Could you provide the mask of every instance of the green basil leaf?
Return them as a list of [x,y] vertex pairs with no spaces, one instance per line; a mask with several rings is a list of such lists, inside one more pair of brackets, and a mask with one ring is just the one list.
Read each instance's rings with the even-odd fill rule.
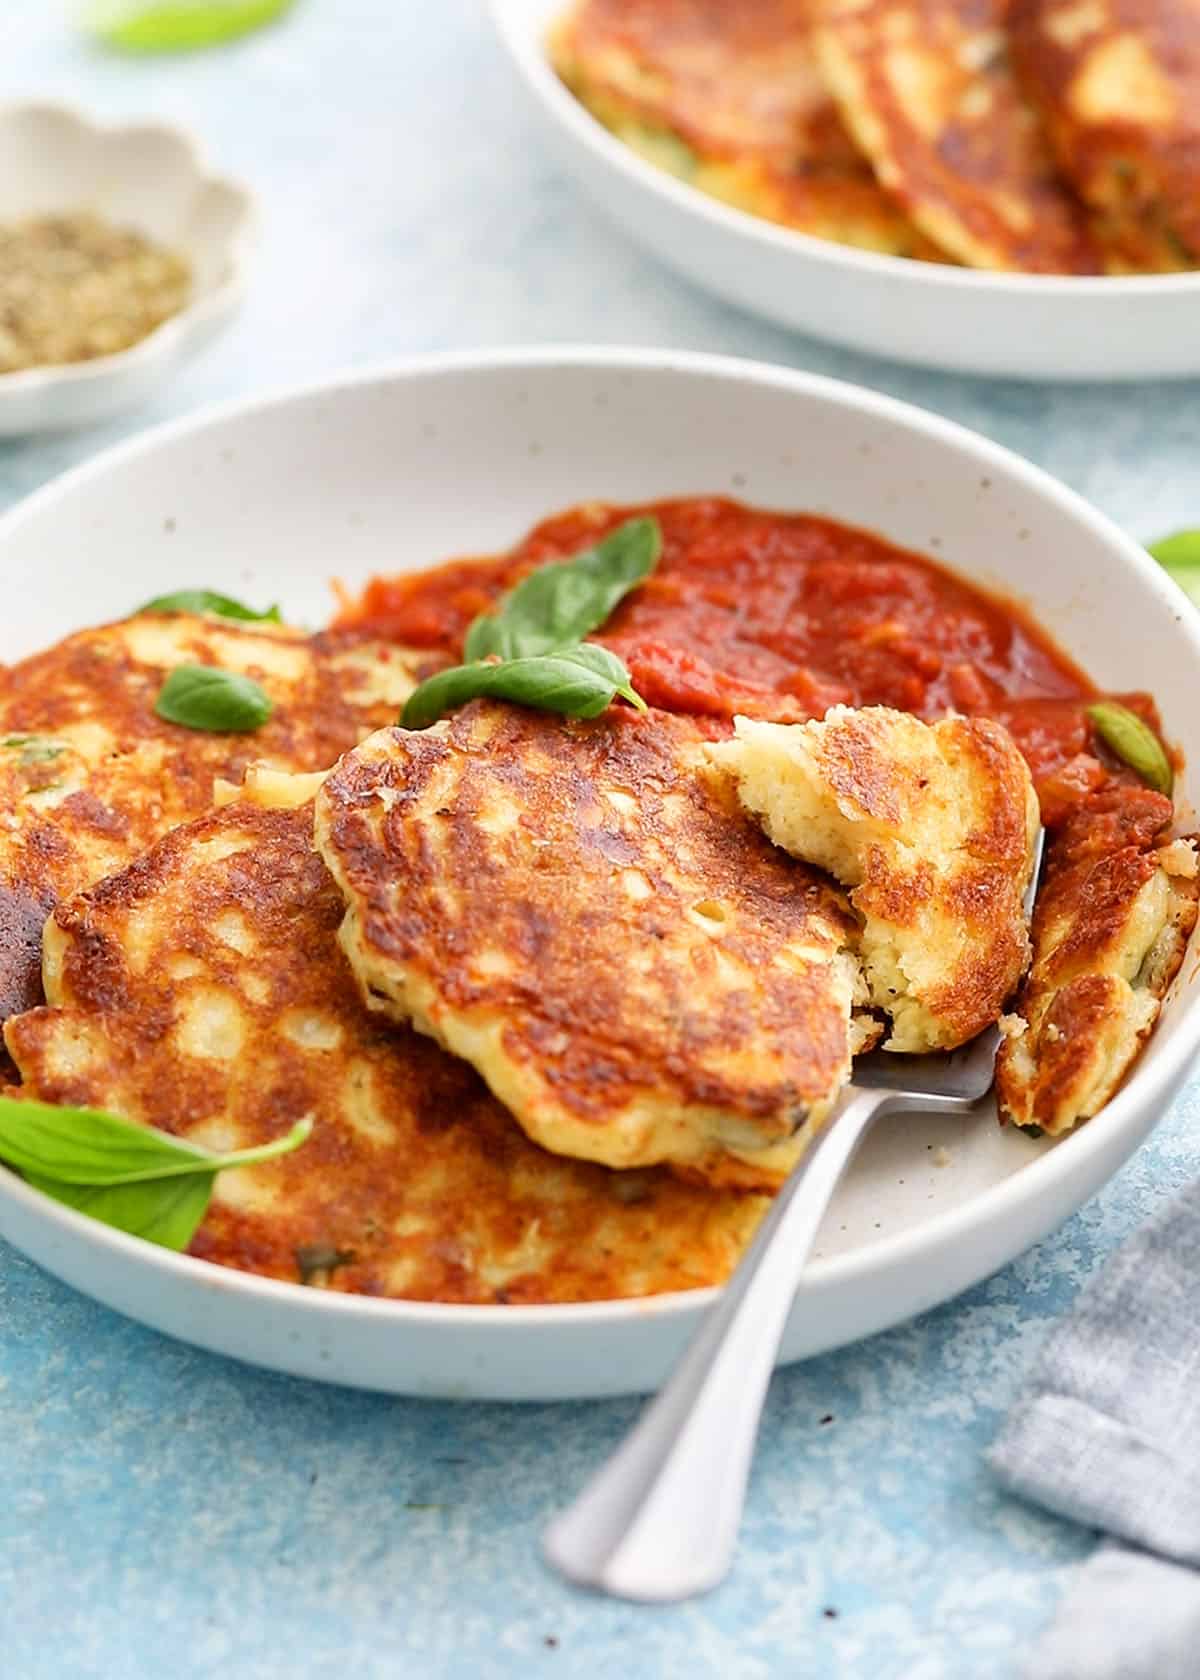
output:
[[1200,529],[1191,529],[1178,532],[1147,545],[1148,551],[1193,601],[1200,605]]
[[94,1186],[151,1177],[182,1163],[182,1170],[189,1173],[206,1164],[208,1153],[185,1141],[129,1121],[105,1111],[46,1104],[27,1099],[0,1097],[0,1159],[28,1175],[35,1173],[69,1182]]
[[312,1244],[297,1246],[293,1251],[300,1282],[308,1287],[320,1287],[327,1283],[338,1269],[355,1261],[356,1257],[354,1250],[336,1248],[332,1243],[320,1242]]
[[700,161],[697,153],[670,130],[628,119],[614,130],[618,137],[649,163],[685,181],[693,181]]
[[164,720],[194,729],[220,733],[249,732],[261,727],[272,714],[272,703],[260,685],[250,677],[215,667],[182,664],[170,672],[155,703],[155,713]]
[[630,674],[622,659],[600,644],[586,643],[575,647],[560,649],[552,657],[564,659],[591,672],[612,686],[614,695],[624,698],[638,710],[647,710],[646,704],[633,688]]
[[28,768],[34,764],[52,761],[68,750],[67,745],[49,737],[33,734],[12,734],[0,738],[0,749],[18,752],[18,763],[21,768]]
[[656,518],[636,518],[625,523],[594,547],[567,560],[543,565],[524,578],[500,604],[495,613],[477,618],[468,631],[463,652],[467,663],[495,656],[508,660],[533,656],[573,646],[604,624],[621,600],[654,569],[661,551],[661,530]]
[[287,11],[294,0],[94,0],[83,17],[86,28],[110,45],[129,51],[167,51],[196,48],[220,43],[269,23]]
[[282,623],[280,606],[276,603],[264,611],[258,611],[231,597],[205,589],[185,589],[153,598],[137,609],[138,613],[148,614],[173,612],[214,615],[241,621]]
[[485,691],[489,696],[576,718],[591,718],[601,713],[619,694],[644,711],[645,704],[632,688],[630,674],[621,660],[607,649],[591,644],[584,646],[561,648],[554,652],[533,657],[515,659],[483,668],[492,674]]
[[312,1131],[311,1119],[303,1119],[281,1138],[246,1150],[220,1153],[103,1110],[53,1105],[27,1099],[0,1097],[0,1159],[29,1177],[37,1175],[66,1183],[87,1186],[112,1186],[184,1176],[197,1173],[211,1175],[220,1170],[262,1162],[292,1151],[304,1143]]
[[106,1224],[178,1252],[187,1249],[207,1211],[212,1196],[213,1174],[193,1173],[181,1178],[107,1186],[80,1185],[29,1174],[25,1176],[30,1185],[56,1200]]
[[114,1227],[175,1250],[186,1249],[208,1209],[216,1172],[271,1160],[302,1146],[312,1132],[312,1119],[302,1119],[287,1134],[265,1145],[221,1154],[104,1111],[57,1106],[24,1099],[0,1098],[0,1160],[20,1171],[29,1184],[54,1199]]
[[1174,772],[1166,751],[1158,737],[1138,715],[1116,701],[1102,701],[1088,707],[1087,714],[1098,734],[1110,749],[1136,772],[1149,786],[1166,795],[1173,791]]
[[558,650],[554,653],[496,663],[467,664],[441,672],[419,685],[407,702],[400,722],[405,728],[423,730],[449,712],[474,699],[484,697],[502,699],[575,718],[590,718],[602,713],[618,694],[643,711],[646,704],[633,689],[629,672],[619,658],[606,649],[592,644]]

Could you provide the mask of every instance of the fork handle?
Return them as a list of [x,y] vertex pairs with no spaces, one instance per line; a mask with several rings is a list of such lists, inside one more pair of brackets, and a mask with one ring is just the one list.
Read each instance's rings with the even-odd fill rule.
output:
[[728,1572],[736,1545],[748,1475],[766,1391],[800,1275],[833,1192],[861,1136],[892,1095],[884,1090],[851,1088],[825,1130],[784,1183],[748,1251],[667,1382],[618,1449],[571,1506],[553,1520],[542,1539],[545,1556],[569,1580],[625,1598],[649,1602],[673,1602],[714,1588]]

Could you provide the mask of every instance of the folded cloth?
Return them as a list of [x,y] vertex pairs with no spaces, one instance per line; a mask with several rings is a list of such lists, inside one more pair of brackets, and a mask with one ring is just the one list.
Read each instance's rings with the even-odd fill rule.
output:
[[1200,1580],[1192,1570],[1115,1542],[1106,1542],[1074,1575],[1048,1634],[1039,1643],[1025,1672],[1027,1680],[1195,1680],[1200,1671]]
[[1073,1575],[1050,1632],[1033,1654],[1027,1680],[1196,1680],[1200,1675],[1200,1296],[1200,1187],[1197,1183],[1123,1246],[1085,1290],[1069,1318],[1050,1335],[1032,1377],[988,1456],[995,1471],[1013,1492],[1111,1537]]

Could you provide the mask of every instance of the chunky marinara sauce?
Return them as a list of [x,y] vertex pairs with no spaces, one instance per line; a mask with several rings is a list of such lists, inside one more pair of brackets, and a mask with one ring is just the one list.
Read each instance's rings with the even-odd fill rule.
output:
[[[633,507],[587,504],[546,520],[507,555],[457,561],[421,574],[375,579],[339,619],[413,647],[457,657],[469,623],[535,565],[574,554],[635,514],[653,514],[662,528],[663,550],[657,570],[621,605],[597,638],[622,655],[643,698],[656,707],[727,719],[738,713],[781,722],[821,716],[834,704],[886,705],[934,719],[949,710],[992,717],[1008,726],[1031,765],[1048,824],[1069,805],[1113,779],[1136,779],[1102,754],[1084,709],[1097,693],[1088,679],[1019,608],[975,589],[928,560],[895,547],[873,534],[813,515],[768,513],[723,498],[689,498]],[[1158,729],[1153,701],[1143,694],[1120,697]]]

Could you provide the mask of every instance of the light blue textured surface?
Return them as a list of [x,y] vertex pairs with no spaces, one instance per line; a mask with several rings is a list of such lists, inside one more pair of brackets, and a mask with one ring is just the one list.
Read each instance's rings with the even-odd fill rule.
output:
[[[635,1408],[625,1402],[532,1409],[400,1403],[263,1375],[167,1341],[90,1304],[0,1246],[0,1668],[8,1680],[320,1677],[696,1676],[946,1680],[1011,1677],[1090,1537],[1000,1496],[979,1460],[1044,1328],[1119,1240],[1193,1172],[1200,1089],[1194,1086],[1134,1163],[1056,1237],[960,1301],[896,1332],[782,1375],[774,1383],[737,1577],[707,1601],[677,1610],[641,1610],[590,1600],[545,1577],[535,1557],[538,1526],[625,1428]],[[537,132],[472,0],[301,0],[289,23],[231,48],[186,59],[126,61],[92,50],[54,7],[0,0],[0,92],[60,96],[114,115],[158,114],[195,128],[217,162],[260,187],[266,221],[251,300],[232,333],[133,420],[87,435],[0,445],[0,503],[7,503],[124,432],[217,399],[416,349],[554,340],[662,343],[755,355],[856,379],[938,409],[1032,456],[1144,537],[1197,519],[1198,387],[1053,388],[949,379],[835,352],[756,323],[672,279],[599,221],[543,156]]]

